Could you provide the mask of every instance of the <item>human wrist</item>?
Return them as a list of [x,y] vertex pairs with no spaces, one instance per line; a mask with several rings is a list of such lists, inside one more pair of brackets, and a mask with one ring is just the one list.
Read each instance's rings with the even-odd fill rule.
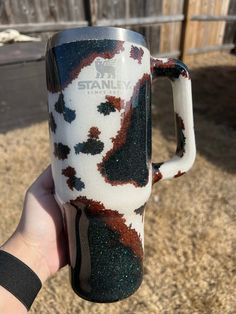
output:
[[47,280],[50,275],[50,273],[47,265],[44,259],[36,247],[34,247],[28,243],[27,242],[21,234],[17,232],[16,232],[0,247],[0,251],[1,250],[5,251],[11,254],[20,260],[28,266],[39,278],[42,283],[43,283]]

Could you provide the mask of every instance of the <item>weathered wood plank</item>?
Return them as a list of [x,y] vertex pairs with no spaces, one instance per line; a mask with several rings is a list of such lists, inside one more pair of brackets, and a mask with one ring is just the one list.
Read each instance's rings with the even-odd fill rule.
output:
[[76,15],[75,8],[76,7],[75,0],[68,0],[66,3],[68,15],[68,20],[74,20],[76,19]]
[[148,16],[158,16],[162,15],[162,1],[164,0],[146,0],[148,1],[143,1],[144,5],[143,16],[147,17]]
[[34,123],[42,121],[47,119],[47,98],[45,76],[45,65],[43,60],[38,62],[32,62],[24,64],[24,63],[14,65],[0,66],[0,132],[2,133],[15,128],[24,127]]
[[80,20],[81,21],[86,21],[84,20],[88,21],[87,19],[86,12],[86,8],[89,6],[87,5],[88,1],[86,0],[75,0],[74,6],[75,18],[76,21]]
[[44,21],[44,15],[43,17],[42,7],[41,0],[33,0],[34,7],[35,17],[35,21],[40,22]]
[[[224,35],[223,41],[224,43],[228,43],[233,42],[236,35],[236,23],[226,23]],[[229,4],[228,10],[228,14],[231,15],[236,15],[236,2],[235,0],[231,0]]]
[[190,36],[190,19],[191,21],[190,1],[188,0],[186,0],[184,6],[184,11],[185,19],[182,25],[182,30],[180,42],[181,58],[185,63],[186,58],[187,50],[190,44],[189,42]]
[[158,24],[183,21],[184,17],[181,13],[180,15],[166,16],[155,16],[134,18],[124,19],[119,19],[109,20],[105,19],[99,20],[97,21],[97,25],[102,26],[120,26],[125,25],[123,26],[138,25],[147,25]]
[[[76,27],[85,26],[89,25],[87,21],[71,21],[67,22],[49,23],[36,23],[16,24],[12,24],[11,27],[23,33],[27,34],[32,33],[51,32]],[[9,28],[9,25],[0,25],[0,31],[4,30]]]
[[58,9],[59,17],[59,21],[68,21],[69,19],[69,14],[67,8],[66,1],[56,0],[54,1],[56,1],[56,5]]
[[188,55],[203,53],[207,52],[216,51],[230,50],[231,49],[234,47],[234,44],[230,43],[232,44],[227,44],[211,46],[207,46],[198,48],[193,48],[188,50]]
[[44,58],[45,52],[46,42],[31,42],[27,43],[18,43],[6,45],[0,48],[0,65],[5,65],[18,63],[25,62],[42,60]]
[[[176,21],[172,23],[163,24],[161,25],[160,46],[160,53],[165,53],[169,51],[178,51],[179,49],[181,24]],[[181,0],[180,1],[176,0],[172,1],[168,0],[163,0],[162,7],[162,14],[165,16],[172,15],[170,16],[175,16],[182,15],[184,19],[183,10],[183,1]]]
[[[183,23],[171,23],[170,28],[170,51],[175,51],[179,49],[180,45],[180,32],[182,24]],[[171,10],[169,14],[174,15],[183,14],[183,0],[176,0],[170,2],[173,3]]]
[[[167,25],[161,25],[160,42],[160,52],[162,53],[168,51],[169,51],[169,46],[168,48],[169,42],[169,37],[168,39],[170,28],[170,24],[165,24]],[[169,0],[163,0],[162,5],[162,14],[165,16],[169,14],[170,8],[170,4]]]
[[194,15],[193,17],[192,15],[192,20],[195,21],[208,21],[206,22],[214,21],[218,21],[235,22],[236,20],[236,15],[221,15],[217,16],[207,15]]
[[0,17],[0,22],[3,23],[5,19],[5,23],[8,24],[15,23],[14,16],[12,13],[12,10],[11,5],[9,1],[4,1],[4,2],[2,1],[1,3],[3,7],[1,11],[2,13]]
[[97,2],[97,20],[106,20],[107,18],[108,23],[115,19],[119,19],[125,17],[125,10],[126,6],[125,4],[125,0],[118,0],[120,1],[114,0],[108,0],[110,1],[104,0],[98,0],[94,2]]
[[[98,25],[97,24],[98,17],[100,13],[99,9],[99,5],[98,5],[100,2],[98,4],[97,0],[89,0],[89,12],[90,10],[89,17],[89,25],[94,26]],[[101,7],[102,9],[102,6]]]
[[[207,44],[211,46],[211,45],[215,45],[217,42],[218,29],[218,25],[217,23],[216,27],[211,27],[211,26],[209,22],[207,26],[208,30],[208,39]],[[208,15],[213,16],[218,15],[219,10],[220,12],[219,2],[216,0],[209,0],[208,9]]]
[[152,55],[155,55],[159,53],[160,51],[160,25],[156,25],[149,27],[145,28],[144,35],[149,45],[150,51]]
[[[54,1],[56,0],[49,0],[48,4],[49,8],[49,18],[51,21],[55,21],[58,22],[59,20],[59,10],[56,2]],[[38,0],[33,0],[36,1]]]
[[85,10],[84,5],[87,3],[83,0],[7,0],[3,1],[0,1],[0,20],[1,24],[23,24],[28,22],[31,23],[43,22],[58,21],[71,21],[84,20],[85,16]]
[[10,19],[14,22],[12,23],[19,23],[21,20],[23,23],[26,22],[22,16],[22,14],[19,8],[19,1],[9,0],[7,2],[9,10],[10,16],[9,15]]
[[130,16],[131,18],[135,18],[144,17],[144,12],[145,6],[144,1],[140,0],[135,1],[131,0],[130,3],[130,9],[129,7],[130,12]]
[[[194,21],[193,23],[192,19],[189,24],[188,29],[188,31],[186,35],[187,36],[186,40],[188,43],[188,49],[196,47],[197,41],[197,36],[199,28],[199,23],[198,21]],[[190,20],[192,16],[192,15],[200,12],[200,8],[201,2],[198,0],[189,0],[189,11]]]
[[[218,43],[221,44],[223,43],[223,41],[225,30],[227,20],[221,23],[219,23],[218,37],[219,39]],[[221,3],[221,14],[225,16],[227,15],[229,8],[230,0],[226,0]],[[236,20],[236,14],[235,16],[235,22]]]

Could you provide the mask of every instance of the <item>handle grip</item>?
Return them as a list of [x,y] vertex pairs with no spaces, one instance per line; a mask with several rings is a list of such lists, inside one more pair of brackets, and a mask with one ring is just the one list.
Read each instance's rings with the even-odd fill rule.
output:
[[154,183],[160,180],[174,178],[181,176],[191,168],[195,160],[196,152],[195,140],[193,122],[192,102],[191,81],[187,66],[177,59],[159,58],[151,58],[151,68],[152,78],[154,79],[158,77],[166,77],[170,79],[172,84],[174,107],[176,132],[177,146],[175,155],[169,160],[164,162],[152,164],[153,174],[153,183]]

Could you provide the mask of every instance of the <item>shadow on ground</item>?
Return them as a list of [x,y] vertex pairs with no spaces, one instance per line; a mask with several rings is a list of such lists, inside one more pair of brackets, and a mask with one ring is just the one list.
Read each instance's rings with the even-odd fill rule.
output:
[[[209,161],[231,173],[236,173],[236,165],[235,160],[236,154],[235,150],[236,140],[236,106],[235,97],[236,67],[228,66],[214,66],[195,69],[191,72],[192,81],[193,101],[196,139],[198,153],[204,155]],[[167,80],[159,79],[154,83],[153,96],[153,127],[157,126],[168,140],[174,140],[173,114],[171,85]]]

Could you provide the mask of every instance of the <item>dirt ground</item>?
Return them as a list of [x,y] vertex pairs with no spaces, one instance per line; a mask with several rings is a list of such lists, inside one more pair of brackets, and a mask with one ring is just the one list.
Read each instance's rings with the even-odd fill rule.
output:
[[[216,55],[210,58],[204,58],[190,65],[193,82],[194,113],[197,148],[198,153],[195,165],[189,173],[177,179],[160,182],[153,187],[152,195],[146,208],[145,227],[145,247],[144,280],[140,289],[132,296],[126,300],[111,304],[98,304],[85,301],[76,296],[70,288],[68,270],[67,266],[47,282],[41,290],[30,312],[40,314],[73,314],[77,313],[120,314],[126,313],[195,314],[199,313],[230,314],[236,313],[236,200],[235,196],[236,176],[236,105],[235,101],[236,57],[226,54]],[[47,122],[43,122],[29,127],[0,134],[0,173],[1,177],[0,186],[0,242],[6,240],[16,226],[20,215],[25,190],[34,179],[49,163]],[[155,83],[153,98],[153,161],[160,161],[168,159],[175,149],[175,141],[173,129],[173,116],[170,92],[170,87],[167,82],[160,80]]]

